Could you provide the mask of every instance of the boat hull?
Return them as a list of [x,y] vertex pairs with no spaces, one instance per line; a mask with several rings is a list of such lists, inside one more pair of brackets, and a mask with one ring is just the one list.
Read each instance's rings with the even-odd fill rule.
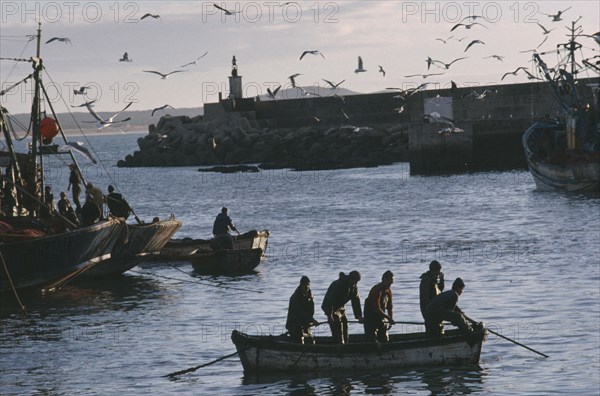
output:
[[[5,243],[0,244],[0,252],[3,263],[0,263],[4,268],[0,269],[0,291],[24,288],[42,286],[76,271],[84,271],[109,257],[112,250],[124,225],[123,221],[115,220],[108,220],[90,226],[59,234],[46,236],[17,242]],[[7,270],[10,276],[6,275]]]
[[558,135],[566,129],[566,123],[559,123],[537,122],[527,129],[523,136],[522,141],[530,173],[534,179],[538,191],[600,192],[600,152],[579,153],[575,151],[570,152],[565,150],[555,153],[554,158],[549,157],[543,146],[543,140]]
[[364,342],[362,335],[351,336],[350,343],[345,345],[331,343],[331,337],[316,337],[316,343],[305,345],[290,342],[287,336],[274,337],[270,336],[250,336],[234,330],[232,334],[232,340],[236,347],[245,372],[251,374],[281,372],[317,372],[343,370],[361,371],[430,366],[455,366],[477,364],[481,355],[482,341],[470,347],[458,330],[450,330],[443,338],[427,338],[424,333],[401,334],[391,335],[389,343]]
[[[197,253],[210,252],[214,251],[211,246],[213,239],[206,240],[202,239],[187,239],[172,239],[161,249],[160,254],[155,258],[165,261],[184,261],[189,260],[190,256]],[[253,230],[236,237],[234,237],[233,249],[254,249],[261,248],[264,256],[268,245],[269,231],[265,230],[259,231]]]
[[142,262],[159,253],[162,248],[182,225],[181,221],[173,220],[165,220],[146,224],[127,224],[123,229],[120,236],[112,249],[110,258],[94,266],[82,274],[82,278],[119,275],[131,269]]
[[255,269],[260,263],[263,251],[259,248],[254,249],[226,249],[218,251],[206,253],[196,253],[188,258],[192,265],[196,273],[201,274],[224,275],[237,275],[249,273]]

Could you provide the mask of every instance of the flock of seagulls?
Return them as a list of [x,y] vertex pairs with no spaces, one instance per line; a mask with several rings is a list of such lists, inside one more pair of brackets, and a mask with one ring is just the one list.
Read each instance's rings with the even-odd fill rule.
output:
[[[470,59],[466,56],[458,57],[448,62],[428,56],[426,60],[428,72],[432,65],[444,71],[431,73],[416,73],[405,75],[406,78],[417,77],[424,79],[434,76],[442,76],[457,62]],[[455,32],[462,28],[466,31],[482,29],[489,29],[486,18],[479,15],[469,15],[451,27],[449,32]],[[116,121],[117,116],[127,109],[132,103],[128,104],[125,108],[107,119],[103,119],[96,114],[92,108],[94,100],[75,107],[86,107],[90,113],[95,119],[100,129],[130,120],[128,118]],[[393,97],[401,103],[393,109],[399,113],[403,112],[407,99],[425,87],[427,82],[412,90],[402,90],[398,88],[387,88],[398,90],[398,94]],[[182,65],[179,69],[166,73],[154,70],[142,70],[142,72],[155,74],[165,80],[174,74],[185,72],[184,68],[197,65],[199,61],[207,55],[208,51],[194,59]],[[296,73],[288,77],[292,87],[298,89],[306,96],[320,96],[320,93],[310,92],[298,85],[296,79],[302,74]],[[548,28],[537,21],[536,23],[545,39],[534,49],[520,52],[536,52],[539,47],[545,43],[549,34],[557,28]],[[526,73],[528,79],[539,79],[528,71],[528,67],[518,66],[515,70],[502,74],[501,81],[511,74],[515,76],[520,72]],[[475,100],[483,100],[487,96],[496,92],[488,90],[479,93],[473,89],[470,93],[462,96],[464,98],[471,97]],[[333,91],[333,96],[340,98],[341,102],[345,103],[344,96],[338,96],[335,92],[345,80],[335,83],[329,80],[321,79],[327,84],[327,88]],[[459,43],[465,40],[468,36],[460,37],[451,36],[434,39],[448,46],[453,42]],[[319,50],[304,50],[299,57],[300,62],[308,55],[319,56],[325,60],[324,54]],[[479,39],[472,39],[463,50],[464,54],[475,46],[485,46],[485,42]],[[242,12],[225,8],[213,2],[213,6],[224,14],[229,16]],[[363,58],[359,55],[354,73],[358,74],[367,72],[364,66]],[[550,17],[552,22],[560,21],[563,14],[572,7],[569,7],[554,14],[543,14]],[[267,88],[267,97],[275,101],[281,88],[281,84],[274,89]],[[68,37],[53,37],[45,43],[62,42],[73,45]],[[483,59],[493,59],[504,63],[505,55],[494,54],[483,57]],[[159,14],[146,13],[139,20],[155,19],[162,20]],[[118,62],[134,62],[127,52],[125,52]],[[157,112],[173,106],[167,104],[152,109],[152,117]],[[77,90],[73,90],[75,95],[85,95],[85,90],[89,87],[81,87]],[[385,78],[386,72],[382,65],[377,65],[379,73]],[[589,36],[600,44],[600,32]],[[351,119],[342,107],[341,113],[345,119]],[[457,84],[451,81],[452,87],[450,92],[457,91]],[[430,115],[431,119],[438,123],[440,119]],[[457,128],[452,125],[448,128]]]

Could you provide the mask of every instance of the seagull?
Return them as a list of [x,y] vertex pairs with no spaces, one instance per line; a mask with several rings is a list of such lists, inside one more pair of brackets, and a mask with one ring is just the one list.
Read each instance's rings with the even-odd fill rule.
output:
[[54,41],[58,41],[70,44],[71,45],[72,45],[71,41],[69,38],[63,37],[54,37],[45,42],[47,43],[46,44],[50,43]]
[[472,45],[477,44],[482,44],[486,45],[485,44],[483,41],[479,40],[474,40],[470,42],[465,49],[464,52],[466,52]]
[[206,51],[206,52],[197,58],[195,60],[185,64],[186,65],[181,66],[181,68],[186,67],[192,65],[196,65],[198,61],[202,58],[207,55],[208,51]]
[[280,85],[272,91],[271,92],[270,88],[267,88],[267,92],[268,96],[272,99],[276,99],[276,96],[281,87],[281,85]]
[[378,65],[379,69],[379,73],[380,71],[383,75],[384,78],[386,73],[382,66]]
[[539,27],[543,30],[543,34],[545,35],[549,34],[552,30],[557,29],[555,28],[549,30],[547,29],[542,25],[538,22],[536,22]]
[[174,109],[173,107],[167,104],[164,105],[160,107],[154,108],[151,114],[151,116],[155,116],[154,115],[155,112],[166,108],[169,107],[173,109]]
[[521,53],[533,52],[537,52],[537,49],[546,42],[549,36],[546,36],[538,46],[534,49],[519,51]]
[[468,94],[464,95],[463,98],[469,97],[472,96],[477,100],[483,100],[489,92],[490,93],[497,93],[497,90],[490,90],[486,89],[481,93],[479,93],[474,90],[473,90]]
[[427,69],[429,70],[431,65],[434,61],[431,57],[427,57],[426,61],[427,65]]
[[428,121],[433,122],[437,124],[448,124],[446,125],[454,126],[453,124],[453,120],[451,119],[441,115],[437,112],[432,112],[432,113],[424,115],[424,118],[430,120]]
[[66,144],[58,148],[59,153],[60,152],[72,151],[74,150],[86,156],[92,163],[96,164],[97,162],[88,149],[84,146],[82,142],[76,141],[78,142],[66,142]]
[[129,58],[128,54],[129,53],[125,52],[122,57],[122,58],[119,59],[119,62],[132,62],[133,60]]
[[[95,113],[90,104],[86,104],[86,107],[92,116],[97,120],[98,130],[108,127],[114,124],[119,123],[125,122],[130,120],[130,116],[124,119],[119,121],[114,121],[115,118],[121,113],[130,107],[134,102],[129,102],[122,110],[107,119],[103,119],[96,113]],[[90,122],[85,121],[89,124]]]
[[91,108],[96,101],[97,100],[91,100],[93,101],[86,102],[80,105],[74,106],[75,105],[71,105],[71,107],[76,108],[81,107],[85,107],[90,106]]
[[295,78],[301,75],[300,73],[295,73],[297,74],[294,74],[288,77],[288,79],[290,79],[292,86],[292,87],[296,88],[296,85]]
[[483,58],[484,59],[494,58],[501,62],[503,62],[504,56],[496,55],[491,55]]
[[166,74],[161,73],[157,71],[151,71],[143,70],[143,72],[153,73],[159,75],[165,80],[172,74],[181,72],[185,72],[184,71],[180,70],[173,71]]
[[518,67],[515,71],[506,73],[502,76],[501,81],[508,75],[511,74],[516,76],[516,75],[519,70],[527,70],[527,68],[525,67]]
[[540,78],[535,76],[528,71],[529,70],[524,69],[525,74],[526,74],[528,79],[531,80],[543,80]]
[[454,133],[462,133],[465,131],[464,130],[453,125],[448,127],[447,127],[440,130],[436,133],[443,135],[444,136],[448,136]]
[[404,110],[405,104],[401,104],[403,105],[397,108],[394,108],[393,111],[397,111],[398,113],[402,113]]
[[600,32],[598,32],[592,35],[588,35],[582,34],[582,36],[587,37],[593,38],[600,46]]
[[451,36],[446,39],[437,38],[434,40],[437,40],[442,41],[445,45],[447,42],[448,41],[454,37],[455,36]]
[[449,63],[445,63],[441,61],[436,60],[432,60],[432,62],[438,63],[444,66],[446,68],[444,69],[449,69],[450,66],[454,63],[460,60],[466,59],[469,57],[462,57],[454,60]]
[[345,80],[343,80],[335,84],[329,80],[323,79],[323,81],[324,81],[331,86],[331,89],[335,89],[339,87]]
[[240,11],[230,11],[217,5],[218,4],[213,4],[214,7],[224,12],[226,16],[227,15],[231,15],[242,12]]
[[415,77],[420,76],[424,79],[430,76],[441,75],[445,74],[443,73],[431,73],[429,74],[418,74],[406,75],[403,77]]
[[368,71],[363,68],[363,61],[361,57],[362,56],[358,56],[358,65],[357,69],[353,72],[357,74],[361,72],[365,72]]
[[564,10],[560,11],[559,11],[555,14],[541,14],[546,15],[552,18],[552,22],[555,22],[563,20],[561,19],[562,13],[563,13],[570,9],[572,6],[569,7]]
[[485,17],[476,15],[470,15],[465,17],[460,21],[463,21],[467,19],[474,21],[479,18],[483,18],[482,19],[487,21],[487,19]]
[[463,26],[467,29],[471,29],[474,25],[480,25],[484,27],[484,28],[488,28],[486,26],[482,24],[477,22],[474,22],[469,24],[465,24],[459,23],[457,24],[450,30],[453,31],[458,28],[458,27]]
[[85,90],[89,88],[88,86],[82,86],[77,90],[73,90],[75,96],[76,95],[83,95],[85,94]]
[[318,50],[307,50],[302,53],[299,60],[303,60],[302,59],[306,54],[319,55],[324,59],[324,57],[322,53]]
[[405,90],[401,88],[391,87],[385,88],[388,90],[393,90],[400,91],[398,95],[394,96],[394,98],[405,100],[409,97],[415,94],[420,90],[426,87],[429,83],[424,83],[417,86],[419,87],[414,88],[410,88]]
[[142,20],[146,18],[151,17],[155,19],[160,19],[160,15],[156,14],[152,14],[148,13],[145,14],[139,19]]

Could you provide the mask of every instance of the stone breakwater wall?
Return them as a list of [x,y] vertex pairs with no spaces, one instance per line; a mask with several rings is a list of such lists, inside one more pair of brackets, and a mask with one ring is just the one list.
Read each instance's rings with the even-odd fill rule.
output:
[[408,160],[408,127],[396,124],[357,128],[349,125],[332,127],[324,127],[316,125],[297,128],[261,128],[256,120],[246,118],[241,113],[227,113],[209,120],[201,116],[191,118],[187,116],[170,117],[166,116],[162,117],[156,126],[150,125],[149,134],[138,139],[139,150],[117,163],[119,167],[209,166],[220,165],[257,164],[262,168],[325,169],[375,166]]

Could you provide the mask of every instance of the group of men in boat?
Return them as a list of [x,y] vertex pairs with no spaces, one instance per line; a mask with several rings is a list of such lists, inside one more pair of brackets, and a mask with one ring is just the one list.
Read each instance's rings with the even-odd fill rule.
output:
[[[348,322],[344,306],[351,301],[354,316],[358,322],[363,324],[366,341],[383,342],[389,341],[388,332],[389,328],[396,323],[394,319],[391,286],[394,281],[394,274],[388,270],[382,276],[382,281],[372,287],[364,303],[364,317],[357,285],[361,278],[359,271],[352,271],[348,274],[341,272],[338,279],[332,282],[327,290],[321,306],[330,328],[333,339],[340,344],[349,343]],[[458,327],[464,335],[467,342],[472,346],[481,340],[485,333],[483,325],[474,323],[472,328],[463,312],[456,304],[466,285],[460,277],[455,279],[450,290],[445,291],[444,276],[441,265],[436,259],[430,263],[428,271],[422,274],[419,289],[421,313],[425,321],[426,334],[431,337],[440,337],[444,335],[443,321],[447,321]],[[310,279],[306,276],[302,276],[299,285],[290,298],[286,327],[293,342],[302,343],[314,343],[311,328],[320,324],[314,317],[314,301],[310,287]]]
[[[75,164],[70,164],[69,184],[66,191],[72,190],[74,209],[65,192],[60,192],[60,198],[55,205],[53,192],[51,186],[46,185],[43,194],[38,200],[37,204],[27,209],[35,212],[39,211],[40,219],[50,219],[57,214],[69,222],[71,227],[76,226],[88,226],[104,218],[104,204],[107,203],[109,215],[127,219],[132,211],[131,207],[122,195],[116,192],[112,185],[108,185],[108,194],[104,195],[102,191],[89,182],[85,185],[85,201],[83,206],[79,199],[81,191],[81,176]],[[18,202],[14,199],[4,199],[3,205],[5,209],[2,214],[11,217]],[[2,190],[2,197],[13,197],[12,184],[6,183],[3,177],[3,187],[8,186]]]

